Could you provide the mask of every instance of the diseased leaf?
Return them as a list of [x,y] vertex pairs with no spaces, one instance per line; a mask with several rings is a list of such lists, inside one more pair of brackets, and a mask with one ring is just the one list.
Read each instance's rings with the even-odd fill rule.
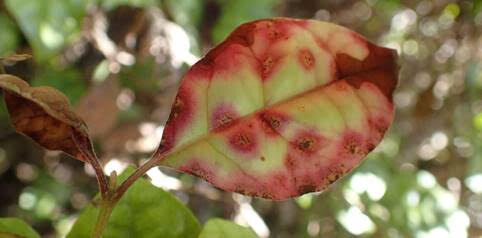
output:
[[45,148],[51,150],[60,150],[79,160],[86,161],[86,156],[94,154],[92,148],[85,123],[73,111],[65,95],[53,88],[49,87],[31,87],[24,81],[17,77],[5,74],[0,74],[0,88],[3,89],[6,106],[11,118],[11,121],[17,131],[26,135]]
[[162,157],[160,164],[201,177],[221,189],[277,200],[298,196],[305,193],[322,190],[361,163],[366,154],[376,147],[393,119],[392,93],[396,86],[398,69],[395,51],[374,45],[355,33],[343,27],[319,21],[278,18],[251,22],[241,25],[222,43],[213,49],[184,76],[163,134],[163,138],[155,156]]
[[5,238],[40,238],[39,234],[31,228],[28,224],[21,220],[17,218],[0,218],[0,237]]
[[256,238],[257,236],[253,231],[248,228],[235,224],[229,221],[217,218],[208,220],[202,230],[198,238]]
[[[153,186],[150,182],[143,178],[140,178],[131,186],[120,200],[114,209],[107,226],[103,234],[103,238],[115,238],[130,237],[155,238],[159,237],[166,238],[197,238],[201,229],[198,222],[190,211],[179,201],[173,196],[167,192]],[[90,237],[91,232],[94,227],[99,209],[89,204],[82,212],[67,237],[70,238],[79,238]],[[118,177],[121,182],[125,180],[135,170],[132,168],[128,168]]]

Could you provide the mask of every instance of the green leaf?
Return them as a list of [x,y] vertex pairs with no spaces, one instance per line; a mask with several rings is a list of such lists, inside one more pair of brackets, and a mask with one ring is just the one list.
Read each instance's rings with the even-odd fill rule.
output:
[[159,89],[162,83],[159,79],[154,73],[154,69],[158,67],[155,62],[153,58],[147,58],[138,62],[130,67],[124,67],[122,71],[119,74],[119,78],[121,86],[126,87],[131,89],[137,93],[142,93],[155,94]]
[[[153,186],[150,182],[143,178],[139,178],[127,191],[114,209],[107,227],[104,232],[103,238],[136,237],[146,238],[150,237],[177,238],[184,238],[197,237],[201,229],[199,223],[190,211],[178,200],[171,194]],[[82,212],[67,237],[70,238],[80,238],[89,237],[95,224],[99,209],[90,204]],[[119,180],[123,181],[133,172],[134,168],[128,168],[125,172],[120,175]]]
[[220,1],[221,7],[221,15],[214,28],[212,32],[213,41],[217,44],[227,37],[231,31],[236,27],[245,22],[261,18],[266,18],[275,16],[274,7],[280,2],[277,0],[224,0]]
[[156,6],[158,1],[156,0],[99,0],[100,3],[103,8],[107,10],[111,10],[119,6],[124,5],[136,7],[143,7]]
[[17,218],[0,218],[0,237],[11,238],[40,238],[39,234],[28,225],[28,224],[21,220]]
[[200,53],[199,44],[198,39],[200,38],[199,33],[199,27],[204,15],[204,1],[194,0],[165,0],[164,3],[170,16],[172,17],[175,22],[182,26],[187,33],[191,44],[190,51],[198,56]]
[[0,57],[11,53],[15,51],[15,50],[18,46],[19,41],[18,36],[18,30],[14,23],[9,19],[7,15],[0,13],[0,27],[1,31],[0,38]]
[[68,43],[75,39],[75,37],[80,33],[83,16],[85,15],[86,4],[90,1],[68,0],[6,0],[5,4],[7,8],[16,19],[20,27],[33,49],[34,53],[34,58],[39,62],[47,60],[55,55]]
[[286,199],[310,192],[323,190],[363,162],[364,158],[381,140],[393,119],[392,93],[397,83],[396,51],[374,45],[356,33],[340,26],[324,22],[283,18],[274,18],[245,23],[239,27],[222,43],[213,49],[187,72],[182,81],[171,111],[156,157],[162,165],[203,178],[214,185],[227,191],[276,200]]
[[203,1],[195,0],[166,0],[165,3],[167,7],[175,22],[176,22],[184,27],[189,27],[196,28],[200,23],[202,19],[203,13]]
[[66,94],[70,101],[75,105],[86,92],[87,88],[82,79],[82,75],[74,68],[69,68],[61,70],[56,69],[51,67],[43,67],[40,73],[31,82],[32,86],[50,86]]
[[244,227],[223,219],[216,218],[208,220],[204,226],[198,238],[256,238],[257,236],[251,229]]

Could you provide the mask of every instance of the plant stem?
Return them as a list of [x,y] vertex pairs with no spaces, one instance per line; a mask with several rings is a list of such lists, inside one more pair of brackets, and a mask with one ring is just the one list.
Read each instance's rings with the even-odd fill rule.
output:
[[105,175],[103,171],[103,169],[99,161],[95,155],[96,154],[89,156],[88,160],[94,169],[97,178],[98,184],[102,199],[106,199],[108,196],[109,191],[109,187],[106,176]]
[[106,227],[108,223],[111,214],[117,202],[116,200],[106,199],[107,200],[102,199],[101,204],[99,209],[99,213],[97,219],[96,225],[94,229],[91,237],[94,238],[101,238],[104,230]]
[[152,158],[135,170],[135,172],[128,177],[116,190],[112,199],[116,201],[122,197],[122,196],[127,190],[136,180],[142,176],[150,169],[154,167],[159,163],[160,157],[152,157]]
[[98,184],[102,199],[105,200],[109,197],[109,185],[106,177],[103,171],[102,165],[100,163],[97,157],[93,151],[91,143],[89,139],[75,133],[71,136],[74,142],[81,155],[85,160],[87,162],[92,166],[95,172],[97,178]]

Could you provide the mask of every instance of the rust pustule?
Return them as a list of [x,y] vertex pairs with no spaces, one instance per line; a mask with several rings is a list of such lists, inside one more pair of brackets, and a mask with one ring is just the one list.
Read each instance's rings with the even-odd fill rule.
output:
[[297,148],[301,150],[306,152],[314,150],[313,149],[314,140],[311,138],[301,138],[297,143]]
[[230,137],[229,142],[229,143],[236,151],[244,153],[249,153],[254,151],[256,147],[255,135],[251,132],[247,131],[240,131],[236,133],[235,133]]
[[313,55],[310,50],[306,49],[301,49],[298,54],[298,58],[302,66],[307,70],[314,68],[315,60],[314,56]]

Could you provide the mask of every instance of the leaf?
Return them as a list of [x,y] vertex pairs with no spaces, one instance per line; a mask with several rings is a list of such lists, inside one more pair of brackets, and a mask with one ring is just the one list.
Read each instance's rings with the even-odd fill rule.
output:
[[45,148],[51,150],[60,150],[79,160],[86,161],[85,157],[93,154],[93,152],[86,125],[73,111],[65,95],[53,88],[49,87],[31,87],[24,81],[17,77],[11,75],[3,74],[0,77],[0,88],[3,89],[6,106],[11,117],[11,121],[17,131],[26,135]]
[[62,92],[64,92],[71,102],[75,105],[86,92],[87,90],[82,79],[82,76],[80,72],[74,68],[67,68],[60,70],[56,69],[52,67],[44,67],[36,76],[31,82],[32,86],[42,86],[40,85],[50,86],[55,88]]
[[235,224],[229,221],[217,218],[208,220],[205,225],[198,238],[256,238],[257,236],[253,231],[248,228]]
[[[146,238],[151,237],[176,238],[183,238],[198,237],[201,228],[198,222],[190,211],[183,204],[170,194],[154,186],[144,178],[140,178],[131,186],[120,200],[114,209],[108,224],[103,234],[103,238],[140,237]],[[91,202],[83,211],[74,225],[67,238],[80,238],[89,237],[94,226],[99,209],[94,207]],[[120,181],[125,180],[135,169],[129,168],[119,176]]]
[[[235,27],[244,22],[250,21],[261,18],[271,17],[275,16],[274,7],[281,1],[277,0],[223,0],[220,1],[221,9],[221,15],[217,21],[212,32],[212,37],[214,42],[217,43],[221,42],[225,37],[229,35],[230,31]],[[254,4],[257,7],[253,7]]]
[[21,220],[17,218],[0,218],[0,237],[5,238],[40,238],[39,234],[31,228],[28,224]]
[[68,43],[74,40],[76,36],[80,35],[82,19],[85,14],[86,4],[91,1],[65,0],[5,0],[5,5],[9,12],[14,16],[18,23],[20,28],[33,48],[35,59],[40,62],[47,60],[54,56]]
[[366,154],[376,147],[393,119],[392,93],[396,86],[398,68],[395,63],[396,53],[392,50],[376,46],[350,30],[333,24],[317,21],[276,18],[247,23],[240,26],[223,42],[192,67],[184,77],[175,100],[159,147],[155,155],[162,165],[201,177],[221,189],[277,200],[298,196],[305,193],[322,190],[361,163]]
[[2,29],[2,34],[0,34],[0,56],[2,56],[8,53],[13,53],[18,46],[19,42],[19,37],[18,30],[14,22],[11,21],[6,14],[0,13],[0,29]]

